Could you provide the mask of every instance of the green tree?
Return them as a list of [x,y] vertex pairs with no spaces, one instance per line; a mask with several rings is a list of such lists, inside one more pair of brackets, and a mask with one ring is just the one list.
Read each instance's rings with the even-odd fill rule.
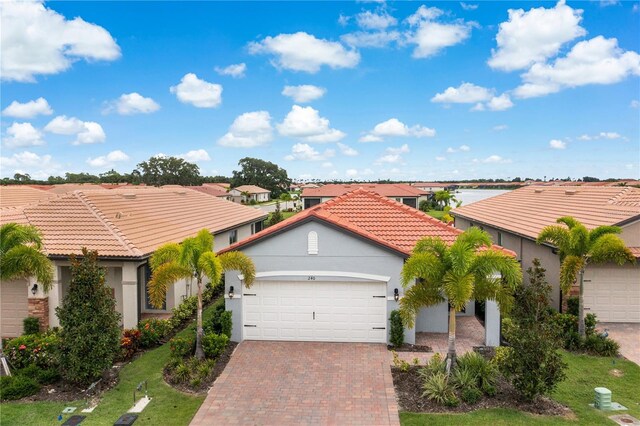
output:
[[188,162],[183,159],[175,157],[154,156],[145,161],[141,162],[137,166],[141,175],[141,179],[145,184],[154,186],[171,185],[181,185],[188,186],[199,185],[203,182],[200,173],[199,168],[196,164]]
[[127,174],[121,174],[113,169],[110,170],[99,175],[100,182],[105,183],[120,183],[131,182],[131,176]]
[[278,198],[283,192],[287,192],[292,180],[288,178],[286,170],[273,163],[255,158],[246,157],[241,159],[238,163],[241,169],[240,171],[233,171],[233,176],[230,183],[232,187],[237,187],[243,185],[255,185],[270,190],[272,198]]
[[99,183],[100,180],[99,177],[85,172],[79,173],[71,173],[67,172],[65,175],[65,183]]
[[276,201],[275,210],[270,214],[268,219],[267,222],[267,227],[272,226],[284,220],[284,218],[282,214],[279,201]]
[[441,202],[441,207],[443,208],[450,205],[451,202],[458,202],[453,194],[446,190],[440,190],[442,191],[438,191],[433,195],[435,196],[435,200],[440,204]]
[[405,296],[400,301],[400,313],[404,324],[410,328],[414,326],[416,316],[421,308],[449,301],[449,345],[447,357],[448,370],[455,364],[456,352],[455,345],[456,323],[456,313],[461,311],[470,300],[494,300],[499,304],[501,311],[506,311],[511,307],[513,299],[512,292],[522,279],[522,271],[516,259],[502,251],[493,249],[491,239],[488,233],[475,227],[471,227],[458,236],[455,242],[450,247],[440,238],[429,237],[419,240],[413,250],[411,255],[402,268],[401,282],[405,290]]
[[36,227],[29,225],[22,225],[14,223],[6,223],[0,227],[0,280],[9,280],[22,278],[35,277],[42,286],[45,291],[49,290],[51,286],[53,278],[53,267],[51,262],[46,255],[42,252],[43,247],[41,234]]
[[244,284],[248,287],[252,284],[255,276],[255,267],[252,261],[244,254],[240,252],[228,252],[219,256],[214,252],[214,237],[207,229],[203,229],[194,237],[185,239],[181,244],[169,243],[162,246],[155,251],[150,260],[152,275],[148,285],[148,291],[151,303],[157,308],[161,308],[164,303],[168,287],[182,279],[195,278],[197,285],[197,298],[198,302],[196,343],[195,356],[199,359],[203,359],[205,355],[202,344],[203,331],[202,316],[202,293],[205,277],[209,280],[212,286],[220,284],[223,272],[229,270],[240,270],[244,277]]
[[81,259],[71,256],[71,279],[68,292],[63,301],[62,306],[56,308],[56,313],[60,321],[61,329],[60,365],[63,376],[68,380],[76,383],[87,384],[99,379],[105,370],[109,369],[120,350],[121,329],[120,324],[121,315],[116,311],[116,301],[112,294],[112,289],[105,284],[105,270],[98,265],[97,252],[83,248]]
[[601,264],[611,262],[621,265],[627,262],[635,263],[635,258],[624,242],[618,235],[622,230],[616,226],[600,226],[590,230],[572,216],[559,217],[556,222],[561,225],[549,225],[542,229],[537,238],[537,244],[547,243],[555,246],[558,250],[559,259],[561,263],[560,274],[560,286],[562,291],[566,296],[579,277],[579,306],[578,319],[580,336],[585,337],[583,294],[584,271],[589,264]]

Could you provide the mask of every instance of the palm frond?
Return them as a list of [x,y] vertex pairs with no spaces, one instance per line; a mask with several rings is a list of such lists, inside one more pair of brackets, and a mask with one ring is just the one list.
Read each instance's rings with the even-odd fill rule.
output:
[[612,262],[621,265],[627,262],[635,263],[635,257],[621,238],[614,234],[604,234],[599,237],[592,245],[588,255],[588,259],[589,263],[603,263]]
[[578,222],[574,227],[569,230],[569,236],[570,250],[566,253],[581,256],[585,255],[589,250],[589,232],[585,226]]
[[581,270],[585,265],[583,257],[572,255],[568,255],[561,264],[560,273],[560,286],[564,294],[568,294],[569,291],[573,285],[574,285]]
[[5,252],[0,259],[0,279],[7,280],[21,278],[26,278],[34,276],[43,287],[45,291],[50,290],[53,279],[53,265],[47,256],[34,247],[22,245],[18,245]]
[[200,274],[198,267],[198,261],[202,252],[200,251],[200,247],[195,237],[190,237],[183,240],[180,246],[180,254],[178,262],[181,265],[190,268],[198,277]]
[[445,268],[443,260],[433,253],[431,252],[425,252],[421,253],[414,253],[405,263],[401,271],[401,285],[406,288],[408,286],[412,285],[416,279],[421,279],[433,283],[441,281],[442,275],[444,274]]
[[424,306],[432,306],[443,302],[446,300],[443,296],[441,289],[437,286],[424,282],[419,282],[404,291],[404,295],[399,302],[399,310],[402,321],[405,327],[412,328],[415,323],[415,319],[420,309]]
[[235,270],[239,270],[242,274],[244,278],[244,285],[248,288],[254,283],[256,272],[254,262],[245,254],[238,251],[230,251],[219,256],[222,266],[224,271]]
[[412,253],[432,253],[441,258],[443,258],[446,251],[448,247],[446,243],[442,239],[438,237],[426,237],[419,240],[414,247]]
[[494,276],[496,274],[500,274],[500,281],[513,290],[522,282],[522,270],[520,265],[515,258],[498,250],[490,249],[477,254],[470,269],[477,278],[485,278]]
[[200,253],[204,253],[208,251],[213,251],[214,243],[214,237],[209,230],[205,228],[205,229],[200,230],[194,238],[197,243]]
[[471,298],[474,288],[474,276],[471,274],[460,275],[449,271],[444,276],[443,283],[444,281],[444,292],[447,297],[450,304],[458,311],[462,310],[466,304]]
[[477,227],[472,226],[459,235],[453,245],[460,244],[467,245],[471,246],[474,250],[480,247],[491,247],[492,241],[490,234],[483,230]]
[[40,232],[35,226],[29,225],[23,225],[15,223],[5,223],[0,228],[0,253],[5,253],[14,247],[21,245],[29,245],[39,250],[42,250],[42,240]]
[[446,258],[448,267],[457,274],[463,274],[467,271],[474,259],[476,250],[472,244],[461,241],[457,241],[449,247]]
[[567,228],[571,229],[581,224],[578,220],[570,216],[565,216],[557,219],[556,222],[566,224]]
[[168,243],[155,250],[150,259],[149,263],[152,270],[156,269],[162,265],[168,263],[177,262],[180,257],[181,248],[179,244],[175,243]]
[[160,264],[154,270],[151,278],[147,284],[148,293],[151,304],[158,309],[162,308],[165,300],[168,287],[181,279],[189,278],[192,275],[191,270],[180,265],[175,262]]
[[198,271],[208,277],[213,285],[217,285],[220,281],[222,276],[223,271],[223,267],[221,262],[217,255],[214,252],[210,251],[201,254],[198,260]]
[[537,244],[544,244],[542,243],[550,244],[558,248],[562,252],[567,252],[569,249],[569,230],[565,227],[557,225],[550,225],[543,228],[540,232],[536,240]]
[[589,238],[590,244],[594,244],[597,240],[599,238],[604,235],[615,234],[620,234],[622,231],[620,227],[616,226],[608,226],[599,226],[593,229],[589,233]]

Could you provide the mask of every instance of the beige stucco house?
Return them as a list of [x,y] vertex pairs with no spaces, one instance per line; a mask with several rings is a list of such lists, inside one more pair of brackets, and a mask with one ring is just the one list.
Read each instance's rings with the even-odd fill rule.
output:
[[[554,247],[536,244],[535,239],[544,226],[554,224],[557,218],[564,216],[573,216],[591,229],[601,225],[616,225],[622,228],[621,237],[636,256],[640,259],[640,189],[622,186],[612,187],[577,186],[548,187],[532,185],[452,210],[456,227],[464,230],[471,226],[478,226],[491,234],[495,243],[516,252],[524,270],[530,267],[534,258],[539,258],[547,271],[546,276],[553,289],[553,305],[558,310],[562,304],[562,297],[559,287],[559,277],[560,263]],[[640,264],[620,266],[612,264],[600,265],[590,265],[585,272],[584,300],[586,312],[595,313],[601,322],[640,322]],[[578,288],[574,287],[572,294],[578,294]]]
[[376,193],[401,203],[417,209],[421,201],[427,200],[429,196],[429,192],[412,186],[407,184],[383,184],[361,183],[356,183],[352,184],[329,184],[313,188],[304,188],[300,196],[304,209],[309,208],[360,188],[369,191]]
[[232,197],[232,201],[246,203],[253,201],[258,202],[264,202],[269,201],[270,197],[270,191],[255,185],[242,185],[237,187],[230,190],[229,193]]
[[227,201],[211,195],[179,187],[163,188],[142,187],[138,188],[78,190],[60,194],[34,193],[29,189],[15,189],[11,187],[0,187],[0,223],[14,222],[35,225],[43,235],[45,251],[54,264],[54,281],[52,290],[45,294],[34,278],[0,283],[0,336],[9,338],[22,333],[22,321],[27,315],[39,316],[44,327],[59,325],[54,309],[61,304],[67,292],[70,279],[69,255],[81,253],[82,247],[98,251],[101,266],[106,267],[106,282],[113,290],[118,310],[122,315],[122,323],[125,328],[135,327],[143,314],[168,313],[186,297],[195,294],[190,280],[179,282],[169,289],[164,309],[153,309],[146,296],[146,284],[150,276],[148,258],[160,246],[169,242],[179,242],[205,228],[214,233],[216,250],[222,249],[261,230],[266,214],[258,210]]

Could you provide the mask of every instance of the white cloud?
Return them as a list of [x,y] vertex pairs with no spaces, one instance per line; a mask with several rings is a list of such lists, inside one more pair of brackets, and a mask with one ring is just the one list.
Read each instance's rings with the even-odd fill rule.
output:
[[482,160],[474,159],[474,162],[478,162],[490,164],[507,163],[511,163],[511,159],[506,159],[498,155],[490,155],[490,156]]
[[438,53],[443,49],[460,43],[464,41],[470,36],[471,30],[474,24],[459,20],[452,23],[445,23],[435,22],[436,19],[443,15],[443,11],[434,7],[428,8],[422,4],[415,13],[407,18],[407,23],[411,26],[416,28],[412,31],[407,32],[406,37],[407,41],[416,45],[413,54],[413,58],[426,58],[434,55]]
[[188,103],[200,108],[216,108],[222,103],[222,93],[223,89],[221,85],[212,83],[199,79],[195,73],[188,73],[183,77],[178,85],[170,87],[170,92],[176,95],[179,101],[183,103]]
[[322,167],[325,168],[329,168],[333,167],[333,163],[329,162],[324,162],[323,164],[322,162]]
[[322,97],[326,92],[325,88],[312,85],[306,85],[290,86],[286,85],[281,93],[281,94],[288,97],[292,98],[296,103],[307,103],[313,101]]
[[442,156],[437,156],[435,157],[436,161],[445,161],[446,159],[446,157]]
[[352,17],[348,16],[340,14],[338,20],[339,25],[344,26],[348,25],[349,22],[351,18]]
[[468,3],[460,2],[460,6],[465,10],[469,11],[478,9],[479,5],[477,4],[472,4]]
[[116,100],[109,103],[103,112],[108,113],[114,111],[121,115],[147,114],[152,113],[160,109],[160,106],[151,98],[143,96],[136,92],[125,94],[123,94]]
[[358,151],[345,144],[340,143],[336,143],[341,153],[346,156],[355,156],[359,155]]
[[273,129],[271,125],[271,115],[266,111],[245,112],[239,116],[234,120],[226,134],[217,141],[220,146],[232,147],[249,148],[264,145],[272,140]]
[[431,98],[431,102],[440,103],[474,103],[488,101],[493,97],[493,90],[489,89],[469,83],[463,83],[458,87],[448,87],[444,92],[436,94],[435,96]]
[[369,132],[358,140],[361,142],[378,142],[384,140],[385,137],[413,137],[418,138],[435,136],[436,132],[434,129],[426,127],[420,125],[408,126],[396,118],[391,118],[389,120],[379,123]]
[[311,146],[305,143],[298,143],[292,146],[291,153],[285,157],[285,160],[290,161],[296,160],[309,161],[323,161],[334,156],[335,156],[335,150],[331,149],[327,149],[322,153],[319,152]]
[[496,131],[502,131],[508,129],[508,125],[504,124],[500,125],[497,125],[493,127],[493,130]]
[[510,98],[508,94],[505,93],[499,96],[492,97],[490,101],[485,105],[489,110],[496,111],[503,111],[509,109],[514,105]]
[[600,133],[592,135],[584,134],[578,137],[579,140],[586,141],[603,139],[608,140],[612,140],[622,138],[622,137],[623,136],[616,132],[600,132]]
[[617,5],[620,3],[619,0],[600,0],[599,4],[600,4],[601,7],[605,7],[610,6]]
[[385,149],[386,154],[378,158],[374,163],[374,165],[391,164],[402,164],[404,160],[403,159],[402,154],[409,153],[410,149],[407,144],[403,144],[402,146],[397,148],[389,147]]
[[446,151],[447,153],[466,152],[470,151],[472,149],[467,145],[462,145],[458,148],[448,147]]
[[525,83],[515,89],[515,96],[522,98],[536,97],[558,92],[566,88],[572,88],[592,84],[611,84],[619,82],[631,75],[640,75],[640,55],[633,51],[623,51],[615,38],[608,39],[598,36],[589,40],[578,42],[565,57],[558,58],[551,64],[536,63],[521,77]]
[[90,166],[98,168],[113,167],[115,163],[127,161],[129,160],[129,156],[121,150],[116,150],[110,152],[106,155],[94,158],[90,158],[86,161]]
[[7,128],[5,138],[4,136],[3,145],[7,148],[34,146],[42,145],[46,142],[42,138],[42,133],[31,125],[33,124],[27,122],[21,123],[14,122],[11,126]]
[[346,134],[339,130],[331,128],[329,120],[319,115],[319,111],[311,107],[302,107],[294,104],[291,110],[284,119],[282,123],[277,124],[276,127],[281,135],[300,139],[303,141],[313,143],[336,142],[344,138]]
[[509,17],[508,21],[501,23],[496,38],[497,48],[492,50],[492,55],[488,62],[490,67],[507,71],[511,71],[526,68],[535,63],[541,62],[557,54],[564,44],[586,34],[585,29],[580,26],[582,10],[569,7],[561,0],[553,8],[547,9],[543,7],[533,8],[526,12],[522,9],[508,9]]
[[355,169],[347,169],[345,173],[347,177],[353,178],[357,176],[358,175],[358,171]]
[[221,75],[230,76],[234,78],[244,78],[245,74],[247,68],[245,63],[240,63],[238,64],[233,64],[223,68],[219,67],[214,68],[217,73]]
[[629,106],[636,109],[640,108],[640,101],[638,100],[632,100]]
[[44,130],[51,133],[65,135],[76,135],[76,139],[73,143],[74,145],[100,143],[106,139],[106,135],[101,125],[95,122],[86,122],[73,117],[69,118],[64,115],[56,117],[45,126]]
[[53,111],[45,98],[41,97],[40,98],[24,103],[20,103],[14,100],[10,105],[5,108],[1,113],[5,116],[27,119],[28,118],[32,118],[38,115],[51,115]]
[[386,46],[393,42],[399,42],[403,39],[401,33],[397,31],[377,31],[373,32],[359,31],[349,33],[341,36],[342,41],[352,47],[367,48],[381,48]]
[[272,63],[275,67],[295,71],[302,71],[310,73],[317,73],[323,65],[334,69],[343,68],[354,68],[360,62],[360,54],[354,50],[348,50],[340,43],[317,38],[304,32],[298,32],[293,34],[280,34],[274,37],[269,36],[258,42],[251,42],[248,47],[251,54],[269,54],[274,56]]
[[14,154],[10,157],[0,157],[0,169],[3,175],[11,176],[15,173],[26,173],[30,174],[32,178],[39,179],[45,179],[50,176],[59,172],[60,166],[53,161],[51,155],[45,155],[41,156],[29,151]]
[[550,148],[560,150],[562,150],[566,148],[566,142],[556,139],[551,139],[549,143]]
[[397,24],[397,19],[390,15],[385,11],[379,13],[375,13],[370,11],[366,11],[356,15],[356,22],[358,26],[364,29],[369,30],[383,30],[390,26],[393,26]]
[[188,162],[195,163],[203,161],[210,161],[211,159],[207,151],[203,149],[196,149],[198,150],[193,150],[186,152],[188,153],[179,154],[178,157],[183,159]]
[[2,58],[0,72],[2,79],[24,82],[34,82],[36,75],[47,75],[59,73],[70,68],[73,62],[83,59],[89,62],[98,61],[113,61],[121,56],[120,48],[108,31],[97,25],[89,23],[79,17],[69,20],[40,2],[32,1],[6,1],[1,4],[0,44]]

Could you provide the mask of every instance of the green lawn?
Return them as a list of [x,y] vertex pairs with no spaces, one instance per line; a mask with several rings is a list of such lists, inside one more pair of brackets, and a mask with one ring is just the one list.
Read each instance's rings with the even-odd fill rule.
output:
[[[577,417],[570,419],[530,415],[513,410],[500,409],[482,410],[467,414],[456,415],[400,413],[401,425],[449,425],[454,424],[477,425],[569,425],[586,424],[590,425],[615,424],[606,417],[616,414],[627,413],[640,419],[640,409],[638,391],[640,387],[640,366],[625,360],[610,358],[594,357],[565,353],[564,358],[569,366],[567,373],[568,378],[560,385],[553,398],[571,408]],[[625,406],[630,410],[621,412],[605,412],[593,409],[588,404],[593,402],[593,389],[599,386],[612,390],[613,401]],[[622,371],[624,376],[616,377],[609,373],[614,368]]]
[[437,219],[442,220],[442,217],[447,213],[441,210],[430,210],[426,212],[429,215]]
[[[57,417],[67,405],[78,407],[74,414],[88,416],[81,425],[111,425],[133,406],[133,391],[139,382],[148,380],[148,392],[152,400],[135,423],[152,425],[169,424],[178,426],[188,424],[203,401],[205,396],[188,395],[173,389],[164,382],[162,374],[163,368],[169,357],[169,344],[147,352],[123,368],[120,373],[120,380],[117,386],[104,394],[97,408],[90,414],[80,412],[85,406],[85,401],[78,401],[71,403],[43,402],[25,403],[0,403],[0,422],[1,426],[18,425],[46,425],[59,424]],[[204,312],[205,321],[213,312],[214,305],[210,305]],[[183,335],[189,332],[189,328],[177,334]],[[64,415],[63,421],[72,415]]]

